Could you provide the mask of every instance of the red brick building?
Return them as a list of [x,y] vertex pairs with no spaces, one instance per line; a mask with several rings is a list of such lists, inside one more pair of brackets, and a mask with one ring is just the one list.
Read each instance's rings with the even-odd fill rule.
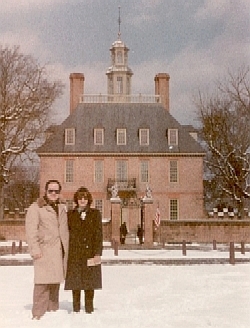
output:
[[[126,221],[129,232],[135,232],[138,225],[142,225],[145,230],[145,241],[150,244],[153,239],[153,225],[156,208],[160,209],[161,220],[198,219],[203,218],[203,163],[204,151],[186,126],[179,124],[170,113],[169,104],[169,75],[165,73],[155,75],[155,95],[131,95],[131,80],[133,73],[128,66],[128,49],[118,36],[118,40],[113,43],[111,49],[111,65],[106,73],[107,77],[107,95],[84,95],[84,75],[80,73],[71,73],[70,78],[70,113],[66,120],[59,126],[38,151],[40,159],[40,180],[42,193],[46,181],[51,178],[58,179],[62,184],[63,196],[70,204],[73,194],[79,186],[85,186],[92,192],[94,200],[94,206],[101,210],[103,219],[109,222],[112,218],[110,237],[118,238],[120,224]],[[115,184],[118,189],[119,203],[111,204],[111,188]],[[142,202],[146,188],[150,188],[152,192],[152,200],[147,205]]]

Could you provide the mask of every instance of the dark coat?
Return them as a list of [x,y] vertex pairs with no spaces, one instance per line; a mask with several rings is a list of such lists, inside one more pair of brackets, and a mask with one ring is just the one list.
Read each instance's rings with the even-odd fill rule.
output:
[[103,241],[102,234],[102,224],[100,212],[96,209],[89,208],[86,213],[86,216],[84,220],[81,219],[80,215],[76,209],[68,212],[69,242],[69,251],[67,271],[65,283],[65,290],[80,290],[101,289],[102,285],[101,264],[94,266],[87,266],[87,259],[93,258],[96,255],[102,255],[102,245]]

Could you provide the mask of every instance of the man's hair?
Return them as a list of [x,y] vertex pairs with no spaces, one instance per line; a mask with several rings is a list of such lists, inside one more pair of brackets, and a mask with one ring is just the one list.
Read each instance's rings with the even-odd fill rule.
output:
[[61,191],[62,188],[60,182],[58,180],[52,179],[50,180],[48,180],[45,185],[45,191],[49,190],[48,189],[49,184],[53,183],[57,183],[59,187],[59,191]]

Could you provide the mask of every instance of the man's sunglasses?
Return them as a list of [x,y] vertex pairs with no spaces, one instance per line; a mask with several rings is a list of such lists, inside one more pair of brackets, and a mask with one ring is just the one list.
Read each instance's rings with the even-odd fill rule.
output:
[[46,191],[50,194],[54,193],[59,194],[60,192],[60,190],[56,190],[50,189]]

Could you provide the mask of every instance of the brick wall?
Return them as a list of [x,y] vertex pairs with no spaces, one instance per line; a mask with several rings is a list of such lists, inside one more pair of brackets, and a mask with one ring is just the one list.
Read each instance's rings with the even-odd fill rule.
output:
[[[1,239],[8,240],[20,240],[24,241],[26,240],[25,233],[25,220],[23,219],[16,219],[12,220],[8,219],[10,220],[0,220],[0,241]],[[103,238],[106,242],[111,240],[111,224],[109,223],[104,223],[103,226]]]
[[0,237],[1,239],[10,240],[20,240],[24,241],[26,240],[25,235],[25,220],[23,219],[18,219],[10,220],[12,219],[8,220],[0,220]]
[[161,221],[161,231],[156,233],[154,237],[155,240],[159,239],[159,235],[160,233],[160,238],[166,242],[181,242],[184,240],[187,242],[211,242],[215,240],[220,243],[237,242],[250,242],[250,220],[200,220],[188,221]]
[[[210,243],[215,240],[220,243],[237,242],[245,242],[250,243],[250,220],[188,220],[183,220],[181,221],[162,221],[160,230],[154,233],[154,240],[159,240],[167,242],[181,242],[184,240],[187,242],[208,242]],[[0,223],[0,237],[4,238],[7,240],[21,240],[25,241],[25,233],[24,220],[2,220]],[[103,224],[103,236],[105,241],[111,241],[111,222]]]

